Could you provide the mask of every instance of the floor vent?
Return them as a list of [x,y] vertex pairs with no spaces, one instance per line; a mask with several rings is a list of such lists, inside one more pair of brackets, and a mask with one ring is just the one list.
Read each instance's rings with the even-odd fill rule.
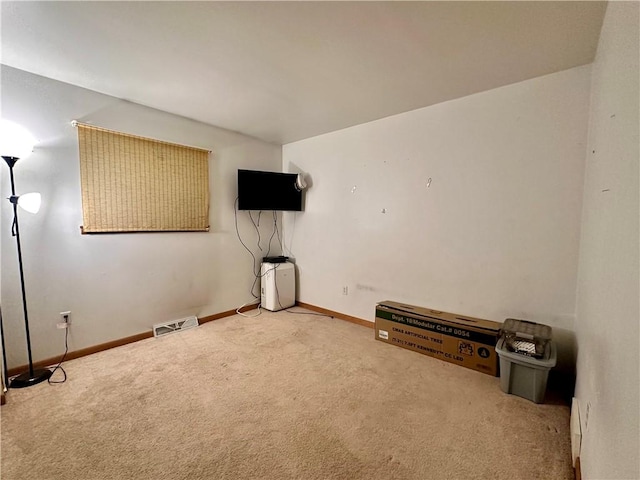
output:
[[197,317],[193,316],[181,319],[153,325],[153,331],[154,337],[159,337],[168,334],[187,329],[195,327],[199,325]]

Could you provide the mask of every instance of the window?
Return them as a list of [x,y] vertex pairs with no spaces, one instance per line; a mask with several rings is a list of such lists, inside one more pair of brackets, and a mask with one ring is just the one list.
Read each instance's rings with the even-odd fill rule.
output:
[[75,123],[78,129],[83,218],[82,233],[182,231],[209,231],[209,184],[208,163],[209,151],[116,132],[94,126]]

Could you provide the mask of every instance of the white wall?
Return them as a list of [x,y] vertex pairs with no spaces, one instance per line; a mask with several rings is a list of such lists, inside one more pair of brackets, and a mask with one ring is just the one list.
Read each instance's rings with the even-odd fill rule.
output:
[[583,479],[640,479],[639,453],[640,449],[640,366],[639,247],[639,164],[640,160],[639,137],[639,41],[639,4],[635,2],[609,2],[593,69],[590,121],[584,194],[583,221],[580,255],[576,331],[579,346],[578,355],[576,396],[579,400],[583,436],[581,458]]
[[[64,332],[55,328],[61,311],[71,310],[70,349],[75,350],[151,330],[152,324],[191,315],[204,316],[232,309],[252,299],[249,292],[253,280],[251,258],[236,237],[233,209],[236,192],[236,168],[250,168],[281,171],[281,147],[104,95],[2,66],[2,116],[28,128],[41,141],[32,155],[16,164],[15,173],[18,192],[39,191],[43,194],[43,209],[35,216],[22,212],[20,221],[34,360],[49,358],[64,351]],[[211,231],[207,233],[164,233],[97,235],[81,235],[79,228],[82,222],[77,133],[69,122],[74,119],[121,131],[210,149]],[[9,202],[2,201],[2,270],[2,307],[10,367],[27,363],[19,285],[15,241],[10,235],[11,209]],[[255,234],[247,216],[239,217],[241,232],[255,252]],[[2,198],[9,196],[9,177],[6,166],[2,167]],[[262,221],[263,239],[271,233],[272,223]]]
[[[560,332],[573,329],[584,158],[587,130],[590,66],[586,66],[550,75],[283,146],[284,171],[307,171],[313,185],[307,190],[305,212],[285,215],[285,245],[296,259],[300,279],[298,300],[373,321],[376,301],[396,300],[499,321],[512,316],[550,324]],[[571,339],[567,337],[563,354],[571,356]],[[343,286],[348,286],[348,296],[343,296]]]

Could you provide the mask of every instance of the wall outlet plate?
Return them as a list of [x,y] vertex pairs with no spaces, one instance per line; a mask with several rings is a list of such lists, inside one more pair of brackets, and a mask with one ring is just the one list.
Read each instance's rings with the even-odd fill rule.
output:
[[[71,311],[62,311],[64,312],[60,312],[60,317],[63,323],[70,324],[71,322]],[[59,327],[57,328],[66,328],[66,326],[64,327],[57,326]]]

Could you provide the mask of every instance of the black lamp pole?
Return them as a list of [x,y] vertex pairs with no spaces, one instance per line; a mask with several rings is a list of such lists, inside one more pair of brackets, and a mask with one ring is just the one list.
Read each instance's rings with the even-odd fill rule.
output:
[[11,380],[9,386],[13,388],[22,388],[37,384],[48,379],[51,375],[52,371],[44,368],[34,369],[33,365],[30,335],[23,268],[21,244],[20,239],[17,208],[18,206],[18,196],[16,196],[14,179],[13,168],[18,159],[17,157],[2,156],[10,168],[11,194],[9,201],[12,203],[14,216],[13,225],[13,234],[16,238],[21,286],[23,308],[26,336],[29,366],[29,371],[21,374]]

